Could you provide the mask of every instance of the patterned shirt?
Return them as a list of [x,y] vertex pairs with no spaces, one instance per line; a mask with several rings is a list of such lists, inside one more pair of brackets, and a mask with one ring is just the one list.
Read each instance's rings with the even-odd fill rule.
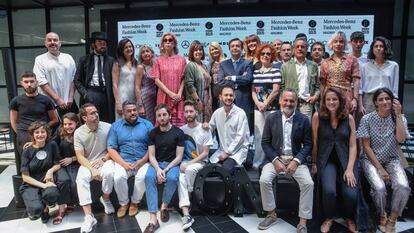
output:
[[358,61],[356,57],[352,55],[343,55],[338,63],[332,56],[327,59],[323,61],[320,67],[320,76],[321,80],[326,79],[326,85],[336,87],[343,89],[351,89],[352,87],[353,78],[360,78],[360,74],[359,65]]
[[[272,64],[272,68],[263,73],[260,69],[260,68],[253,71],[253,84],[256,94],[257,98],[260,102],[264,102],[270,95],[273,90],[273,84],[280,84],[282,80],[282,78],[280,70],[281,63],[277,63],[279,64]],[[272,104],[268,108],[267,110],[276,110],[277,108],[277,100],[274,100]]]
[[[377,111],[375,111],[363,116],[359,127],[357,131],[357,138],[370,138],[370,145],[379,162],[383,164],[387,163],[393,160],[398,160],[399,156],[397,151],[397,147],[398,143],[395,136],[396,123],[393,120],[391,114],[387,117],[383,118],[378,115]],[[363,159],[367,159],[367,156],[363,151],[362,156]]]

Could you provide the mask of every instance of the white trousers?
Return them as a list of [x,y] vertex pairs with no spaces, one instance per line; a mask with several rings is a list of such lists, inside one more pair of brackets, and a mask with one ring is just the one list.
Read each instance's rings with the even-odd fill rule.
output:
[[263,162],[265,158],[265,155],[261,145],[263,131],[266,117],[275,111],[269,111],[261,112],[255,109],[254,114],[254,137],[255,149],[255,153],[253,161],[253,167],[255,168],[259,168],[259,167]]
[[146,163],[141,167],[137,170],[133,170],[127,171],[122,166],[115,162],[114,169],[114,187],[117,194],[120,205],[125,205],[129,204],[128,178],[132,176],[135,176],[134,186],[133,193],[131,197],[131,203],[139,203],[141,200],[145,191],[145,177],[149,164],[150,163]]
[[193,192],[194,183],[197,173],[204,167],[204,163],[193,163],[195,164],[190,164],[186,169],[184,174],[180,172],[179,177],[178,191],[179,197],[179,207],[181,208],[186,206],[190,206],[189,193],[189,192]]
[[[80,206],[88,205],[92,203],[90,187],[90,183],[93,179],[92,175],[89,169],[83,166],[80,166],[78,172],[76,179],[77,189],[79,200]],[[114,166],[114,162],[111,160],[107,160],[104,164],[99,170],[101,174],[102,178],[102,192],[109,195],[112,191],[114,183],[113,180]]]
[[[311,219],[312,215],[313,197],[314,183],[311,177],[308,167],[304,165],[299,165],[295,172],[292,176],[297,182],[299,186],[300,191],[299,210],[299,217],[306,219]],[[267,211],[275,210],[276,206],[273,190],[273,181],[277,174],[273,164],[268,162],[263,168],[262,173],[259,180],[263,209]]]

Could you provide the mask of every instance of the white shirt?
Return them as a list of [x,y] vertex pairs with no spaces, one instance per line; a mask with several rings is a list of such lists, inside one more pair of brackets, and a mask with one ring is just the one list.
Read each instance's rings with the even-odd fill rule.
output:
[[[186,134],[192,137],[196,144],[197,154],[200,155],[203,151],[204,147],[207,146],[209,147],[213,145],[212,135],[210,131],[202,128],[202,124],[198,123],[197,127],[192,128],[188,126],[188,124],[181,126],[180,129]],[[208,160],[208,156],[206,156],[204,160],[206,161]]]
[[288,119],[286,116],[284,112],[282,110],[282,117],[283,135],[283,144],[282,155],[292,155],[292,148],[291,137],[293,121],[293,117],[295,114],[295,112],[293,112],[291,116]]
[[360,94],[369,93],[374,93],[378,89],[384,87],[389,88],[393,93],[395,97],[398,97],[399,73],[399,67],[397,63],[393,61],[386,60],[384,64],[380,65],[376,64],[375,60],[371,60],[362,66],[361,71],[361,83]]
[[[89,84],[91,86],[100,86],[99,82],[98,69],[98,55],[96,54],[94,54],[94,72]],[[103,83],[105,86],[105,81],[103,69],[104,67],[104,56],[102,55],[100,55],[101,57],[102,73],[102,77]]]
[[310,94],[308,76],[308,70],[306,62],[306,60],[301,64],[294,58],[296,70],[298,81],[298,97],[304,100],[308,100],[310,98]]
[[[69,99],[70,90],[76,71],[76,65],[71,55],[61,52],[57,57],[52,54],[47,52],[36,57],[33,69],[33,71],[36,75],[36,79],[38,80],[39,86],[43,85],[48,84],[51,89],[66,103]],[[46,95],[40,87],[39,92]]]

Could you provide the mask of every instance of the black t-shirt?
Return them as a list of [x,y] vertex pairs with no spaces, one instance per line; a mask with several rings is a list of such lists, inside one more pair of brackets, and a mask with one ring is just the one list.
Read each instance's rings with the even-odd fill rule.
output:
[[35,148],[31,146],[28,148],[23,150],[21,162],[21,172],[28,171],[30,176],[35,179],[42,182],[45,176],[47,171],[52,167],[57,164],[59,164],[59,149],[57,145],[54,141],[46,142],[46,145],[42,148]]
[[[60,139],[59,142],[59,147],[60,157],[61,159],[71,157],[76,156],[74,148],[74,144],[73,143],[68,141],[64,139]],[[76,161],[74,161],[70,164],[75,165],[76,165],[80,164]]]
[[150,146],[153,145],[155,146],[155,156],[158,162],[166,161],[169,162],[173,161],[176,157],[176,150],[177,146],[184,147],[184,132],[180,129],[173,125],[170,130],[166,132],[162,132],[159,127],[154,128],[149,135],[149,141],[148,143]]
[[28,96],[25,94],[13,98],[9,105],[9,109],[17,111],[18,117],[18,122],[17,129],[20,130],[26,131],[32,122],[37,121],[43,121],[47,122],[51,119],[49,119],[48,111],[55,109],[54,104],[50,98],[44,95],[40,94],[33,96]]

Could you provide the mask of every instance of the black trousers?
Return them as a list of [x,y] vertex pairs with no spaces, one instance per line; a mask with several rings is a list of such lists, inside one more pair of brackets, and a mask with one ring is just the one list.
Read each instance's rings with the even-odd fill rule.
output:
[[83,102],[86,103],[93,103],[97,108],[99,112],[99,114],[100,120],[108,123],[112,123],[112,121],[110,118],[110,111],[115,111],[115,109],[110,106],[107,100],[107,97],[105,87],[102,88],[90,87],[87,90],[87,94],[86,98],[88,98]]
[[64,168],[65,169],[70,180],[70,188],[69,200],[66,204],[70,204],[74,205],[74,204],[78,205],[79,203],[78,195],[77,193],[76,178],[79,168],[79,164],[71,164]]
[[231,173],[229,174],[233,174],[235,170],[235,165],[236,167],[237,163],[234,159],[230,158],[228,158],[223,161],[219,161],[218,163],[222,164],[223,167]]

